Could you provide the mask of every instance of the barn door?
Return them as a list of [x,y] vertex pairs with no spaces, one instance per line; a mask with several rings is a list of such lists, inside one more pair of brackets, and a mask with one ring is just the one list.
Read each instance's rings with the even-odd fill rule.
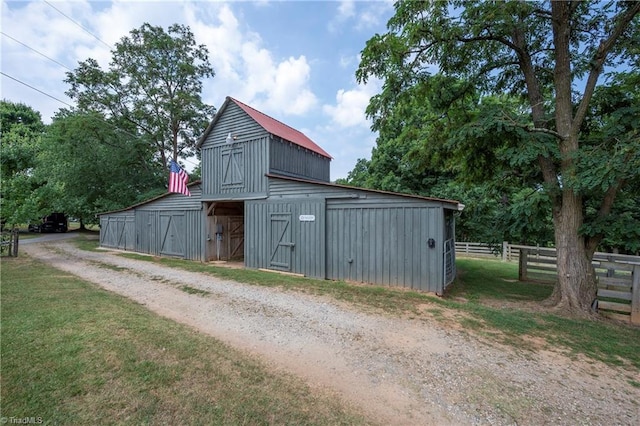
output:
[[228,225],[229,231],[229,247],[228,251],[229,255],[229,259],[236,259],[244,257],[244,216],[233,216],[229,218]]
[[117,217],[117,226],[116,230],[117,234],[117,239],[116,248],[123,250],[127,250],[135,248],[134,245],[134,240],[133,236],[135,232],[135,224],[133,216],[127,216],[123,217]]
[[100,218],[100,245],[107,247],[117,247],[118,243],[117,233],[116,230],[118,226],[116,224],[116,217],[107,216]]
[[160,214],[161,236],[161,248],[160,253],[167,255],[184,257],[185,253],[184,242],[184,235],[185,231],[184,226],[184,215],[180,214]]
[[270,256],[269,267],[289,271],[291,270],[291,266],[292,252],[295,244],[291,240],[291,213],[270,213]]
[[242,147],[222,151],[222,164],[223,174],[222,185],[225,186],[242,187],[244,180],[244,159]]

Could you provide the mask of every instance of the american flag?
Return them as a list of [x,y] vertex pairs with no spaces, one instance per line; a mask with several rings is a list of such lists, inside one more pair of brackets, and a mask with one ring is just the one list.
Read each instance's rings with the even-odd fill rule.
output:
[[187,173],[173,160],[171,160],[170,165],[169,187],[168,190],[169,192],[180,193],[189,196],[191,196],[190,192],[187,187],[188,177]]

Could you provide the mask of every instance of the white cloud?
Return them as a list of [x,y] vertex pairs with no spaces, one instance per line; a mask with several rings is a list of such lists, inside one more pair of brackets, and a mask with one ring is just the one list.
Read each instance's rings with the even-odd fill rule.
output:
[[366,84],[358,85],[354,88],[349,90],[342,89],[338,90],[335,97],[336,105],[324,105],[323,108],[324,113],[329,116],[332,122],[336,125],[343,128],[359,126],[364,127],[370,127],[370,122],[366,117],[365,111],[369,103],[370,98],[379,92],[380,84],[378,81],[370,81]]
[[336,9],[336,13],[332,20],[327,24],[327,28],[329,32],[341,32],[342,27],[346,24],[347,20],[348,21],[355,16],[356,11],[355,2],[352,0],[343,0],[338,3],[338,5]]
[[[286,57],[279,60],[275,59],[259,35],[241,23],[230,5],[206,2],[162,2],[160,7],[153,7],[153,3],[117,0],[107,5],[83,1],[51,3],[59,12],[45,2],[33,2],[17,7],[2,3],[2,26],[4,32],[72,69],[76,68],[79,61],[94,57],[103,68],[107,68],[111,58],[111,50],[106,44],[112,47],[133,29],[138,28],[145,22],[165,28],[174,23],[183,23],[191,28],[198,44],[205,44],[209,51],[209,58],[216,73],[216,77],[204,83],[203,96],[205,102],[219,106],[225,96],[230,95],[248,103],[255,102],[257,107],[263,106],[274,114],[300,115],[307,113],[319,103],[310,86],[311,67],[304,55]],[[63,94],[68,88],[62,83],[68,70],[31,52],[4,36],[2,42],[3,71],[69,103],[73,103]],[[3,95],[8,92],[16,93],[9,98],[22,97],[26,103],[35,98],[40,100],[29,104],[39,106],[45,121],[58,109],[65,106],[52,99],[42,99],[42,95],[35,93],[23,94],[30,91],[16,82],[3,77]]]
[[365,85],[354,85],[349,89],[340,89],[336,92],[334,104],[326,104],[322,107],[324,115],[328,117],[329,123],[315,128],[307,134],[322,146],[334,157],[331,167],[331,179],[344,178],[353,167],[358,158],[370,158],[371,150],[375,145],[377,134],[370,130],[371,122],[366,117],[365,111],[371,97],[378,93],[381,88],[381,82],[377,80],[371,80]]
[[305,56],[291,57],[278,61],[274,59],[272,52],[266,48],[260,35],[247,28],[241,28],[240,21],[228,5],[222,5],[212,14],[210,4],[206,3],[191,11],[188,15],[187,23],[192,29],[198,41],[207,45],[211,62],[216,72],[216,76],[204,90],[210,98],[209,103],[220,100],[227,96],[232,96],[259,109],[263,108],[271,114],[302,115],[307,113],[318,103],[317,98],[310,88],[309,82],[311,73],[311,68]]
[[[351,78],[359,60],[355,53],[363,48],[361,38],[382,28],[364,28],[376,22],[384,22],[391,7],[389,2],[369,2],[345,1],[332,5],[330,10],[321,4],[295,6],[291,3],[225,3],[194,1],[135,1],[119,0],[100,2],[79,0],[49,2],[112,47],[133,29],[138,28],[145,22],[165,28],[174,23],[186,24],[193,31],[197,43],[206,45],[216,76],[203,83],[203,100],[218,107],[228,94],[303,131],[333,156],[332,178],[345,176],[355,163],[355,158],[368,156],[376,139],[363,112],[369,100],[379,89],[379,83],[371,81],[366,86],[342,81]],[[0,0],[2,9],[2,31],[71,68],[90,57],[96,59],[102,67],[107,67],[111,58],[110,49],[46,3],[41,1],[19,2]],[[73,103],[63,94],[69,87],[63,83],[67,70],[2,35],[2,71],[66,102]],[[66,106],[2,75],[2,97],[13,101],[26,103],[41,112],[46,123],[58,109]],[[262,27],[261,15],[267,10],[273,12],[279,8],[302,20],[313,12],[315,18],[324,13],[305,34],[292,34],[285,28]],[[331,55],[305,45],[308,39],[327,36],[326,25],[328,21],[341,24],[334,29],[340,32],[340,44],[331,47]],[[336,38],[331,33],[326,40]]]
[[384,16],[384,20],[389,15],[389,11],[393,9],[393,1],[391,0],[368,2],[356,2],[352,0],[343,0],[338,3],[335,15],[328,25],[329,32],[341,32],[341,29],[351,25],[357,30],[368,30],[381,24]]
[[269,104],[288,115],[302,115],[306,113],[317,104],[317,98],[308,87],[311,69],[304,55],[297,58],[291,57],[279,64],[276,71],[274,84],[267,93],[269,94]]

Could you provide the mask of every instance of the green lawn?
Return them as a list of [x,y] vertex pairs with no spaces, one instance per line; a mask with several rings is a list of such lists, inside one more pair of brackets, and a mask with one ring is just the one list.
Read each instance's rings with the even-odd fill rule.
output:
[[216,340],[152,313],[142,306],[24,256],[2,260],[1,277],[1,417],[6,418],[37,417],[50,424],[94,424],[103,423],[158,424],[362,424],[369,422],[349,410],[337,400],[313,391],[295,377],[270,372],[263,366]]
[[[570,354],[581,354],[604,362],[611,365],[622,365],[630,368],[630,381],[640,368],[640,327],[625,324],[603,319],[578,319],[552,313],[545,309],[531,310],[519,308],[519,304],[534,307],[551,295],[554,286],[527,282],[518,282],[518,265],[494,260],[472,259],[458,259],[457,264],[459,276],[450,293],[449,304],[473,315],[469,326],[503,341],[509,342],[518,347],[527,347],[527,337],[540,338],[547,342],[547,347],[561,350]],[[511,302],[505,307],[500,307],[500,301]],[[464,298],[468,302],[455,302],[456,298]]]

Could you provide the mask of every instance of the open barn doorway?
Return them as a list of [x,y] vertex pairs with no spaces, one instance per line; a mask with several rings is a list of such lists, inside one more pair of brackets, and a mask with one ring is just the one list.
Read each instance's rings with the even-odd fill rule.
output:
[[233,261],[237,262],[244,261],[244,202],[211,202],[207,203],[207,249],[206,251],[207,261]]

